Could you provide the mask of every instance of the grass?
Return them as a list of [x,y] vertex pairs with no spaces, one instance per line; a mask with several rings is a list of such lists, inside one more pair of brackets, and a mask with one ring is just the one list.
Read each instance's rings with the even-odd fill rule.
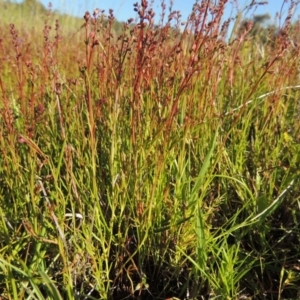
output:
[[[299,47],[297,43],[298,22],[291,24],[292,9],[276,35],[271,32],[261,40],[259,36],[251,34],[252,22],[243,23],[244,15],[224,22],[222,18],[226,2],[221,0],[214,10],[210,0],[195,5],[185,25],[181,25],[179,11],[168,15],[163,4],[160,26],[155,25],[153,12],[146,0],[135,5],[136,17],[125,22],[120,34],[114,30],[115,19],[111,10],[106,17],[100,10],[85,14],[81,21],[40,8],[34,19],[25,21],[21,14],[13,25],[4,20],[0,24],[0,114],[1,130],[0,149],[0,294],[2,299],[300,299],[299,255],[300,251],[299,210],[299,95]],[[16,4],[0,2],[17,12]],[[68,27],[62,18],[71,18]],[[227,31],[232,21],[234,25],[231,33]],[[248,8],[255,9],[256,3]]]

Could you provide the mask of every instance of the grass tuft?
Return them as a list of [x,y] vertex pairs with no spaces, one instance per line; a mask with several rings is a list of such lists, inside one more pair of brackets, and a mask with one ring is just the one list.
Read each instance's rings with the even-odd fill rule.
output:
[[[216,5],[207,0],[197,2],[185,23],[177,11],[168,13],[163,1],[160,21],[156,22],[154,10],[146,0],[133,4],[134,17],[119,25],[112,10],[107,13],[99,9],[85,13],[83,19],[62,15],[32,0],[22,3],[0,2],[0,7],[9,12],[0,22],[0,238],[0,299],[300,299],[299,257],[300,249],[298,177],[300,160],[299,93],[299,70],[298,21],[292,23],[295,1],[291,1],[287,16],[281,26],[266,28],[246,18],[259,4],[253,2],[235,18],[224,20],[225,1],[219,1]],[[12,24],[9,17],[14,12],[16,21]]]

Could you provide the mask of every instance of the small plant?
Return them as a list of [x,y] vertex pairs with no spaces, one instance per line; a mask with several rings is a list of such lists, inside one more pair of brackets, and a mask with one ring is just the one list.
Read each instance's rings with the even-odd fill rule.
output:
[[[21,16],[11,25],[4,18],[0,23],[0,202],[0,298],[8,299],[298,299],[300,295],[299,260],[299,192],[297,188],[299,173],[299,48],[297,44],[298,22],[291,22],[296,1],[291,1],[287,15],[280,25],[258,32],[259,25],[246,17],[261,4],[253,2],[234,18],[224,20],[225,1],[200,1],[195,4],[187,20],[183,23],[179,11],[169,11],[162,0],[159,22],[155,17],[156,12],[148,1],[143,0],[132,7],[135,15],[122,24],[116,22],[113,10],[106,12],[98,8],[79,19],[60,15],[49,8],[38,12],[24,24]],[[33,4],[32,0],[22,4],[2,2],[17,13]]]

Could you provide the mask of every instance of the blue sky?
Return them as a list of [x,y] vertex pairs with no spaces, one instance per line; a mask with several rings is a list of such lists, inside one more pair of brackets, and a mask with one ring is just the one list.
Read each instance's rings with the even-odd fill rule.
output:
[[[90,0],[82,1],[78,0],[40,0],[46,7],[50,1],[51,1],[54,9],[60,10],[60,11],[82,17],[87,10],[91,12],[96,8],[104,9],[107,13],[109,8],[112,8],[116,17],[119,21],[124,21],[131,17],[135,18],[136,14],[133,10],[133,2],[141,2],[138,0]],[[248,17],[250,17],[254,14],[261,14],[268,13],[274,18],[276,13],[280,11],[284,0],[269,0],[267,5],[259,5],[256,11],[251,11]],[[179,10],[182,15],[182,21],[185,21],[190,13],[195,0],[173,0],[173,10]],[[252,1],[250,0],[228,0],[227,9],[225,12],[225,18],[229,17],[232,10],[231,2],[238,2],[239,8],[240,10]],[[153,7],[156,12],[157,18],[162,10],[160,6],[161,0],[148,0],[149,4],[154,1]],[[286,13],[291,0],[288,0],[283,9],[283,13]],[[298,8],[295,14],[296,17],[299,17],[300,9]],[[165,0],[166,5],[168,6],[171,0]],[[257,2],[263,2],[263,0],[257,0]],[[236,10],[232,15],[236,16]]]

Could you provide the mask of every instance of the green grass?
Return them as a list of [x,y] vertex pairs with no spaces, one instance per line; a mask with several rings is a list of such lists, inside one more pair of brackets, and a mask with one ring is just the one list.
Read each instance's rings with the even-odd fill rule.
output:
[[[23,19],[27,12],[16,4],[0,2],[17,15],[15,25],[9,25],[9,18],[0,22],[0,150],[0,299],[300,299],[299,253],[300,249],[298,176],[300,159],[299,128],[299,47],[290,41],[296,40],[297,24],[290,25],[287,19],[278,35],[262,42],[251,34],[251,27],[241,27],[244,16],[237,18],[229,43],[225,37],[231,35],[221,26],[222,6],[215,11],[214,22],[209,23],[206,10],[196,6],[182,32],[176,31],[177,15],[172,15],[172,24],[167,22],[157,28],[152,22],[153,16],[148,7],[139,7],[140,23],[125,22],[122,33],[116,33],[112,14],[108,20],[102,15],[86,15],[83,21],[41,9],[35,14],[39,21]],[[253,45],[263,49],[263,53],[253,50]],[[67,26],[63,18],[70,18]]]

